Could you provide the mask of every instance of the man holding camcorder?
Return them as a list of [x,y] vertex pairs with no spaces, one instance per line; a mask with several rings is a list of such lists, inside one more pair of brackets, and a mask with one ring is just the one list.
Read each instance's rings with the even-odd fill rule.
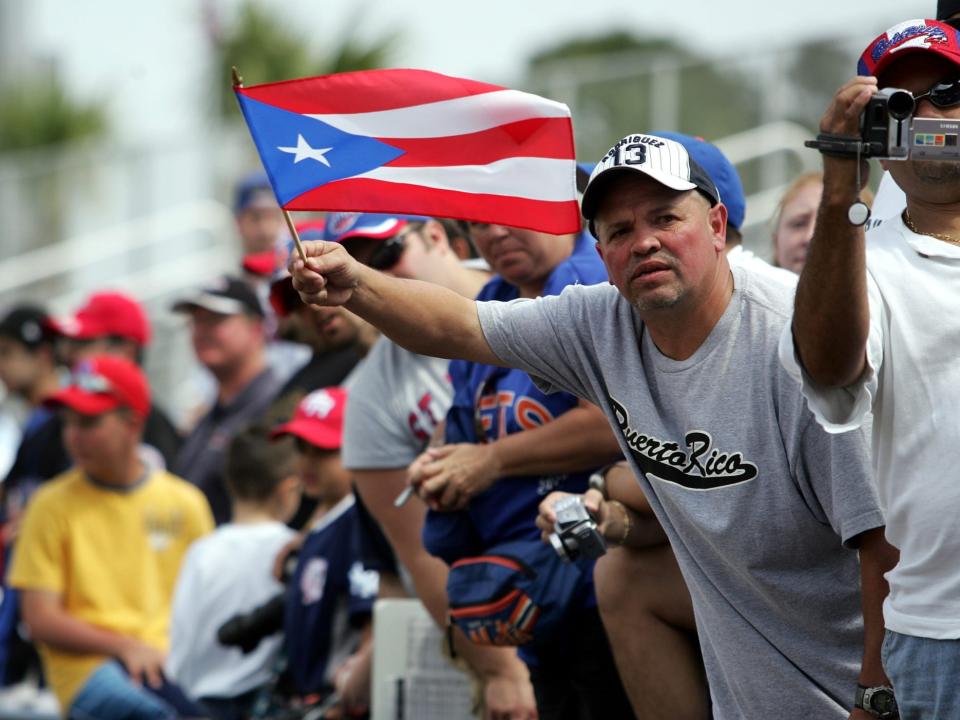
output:
[[[858,76],[839,89],[821,121],[821,139],[834,143],[824,157],[824,193],[817,225],[797,292],[792,331],[784,334],[780,358],[789,369],[803,370],[803,390],[821,425],[833,433],[858,428],[873,411],[873,462],[881,498],[887,510],[886,537],[901,552],[895,568],[886,575],[890,588],[883,610],[887,630],[883,645],[884,666],[896,692],[902,718],[960,717],[960,695],[954,681],[960,671],[960,565],[960,528],[954,518],[960,506],[956,448],[960,435],[960,366],[954,354],[960,342],[960,164],[956,144],[960,129],[960,30],[932,19],[903,22],[872,42],[861,57]],[[861,128],[874,117],[860,118],[866,108],[875,113],[878,95],[896,87],[913,95],[912,114],[889,125],[908,134],[907,160],[881,160],[906,196],[906,210],[871,230],[869,245],[855,211],[863,154]],[[878,686],[859,689],[858,702],[878,715],[885,691]],[[888,158],[893,152],[865,153]]]

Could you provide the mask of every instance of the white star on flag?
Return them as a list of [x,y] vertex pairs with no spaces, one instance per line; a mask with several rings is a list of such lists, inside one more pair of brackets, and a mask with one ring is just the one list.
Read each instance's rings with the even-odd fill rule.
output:
[[278,147],[277,149],[283,152],[295,155],[294,160],[295,164],[307,159],[313,159],[330,168],[330,163],[324,155],[333,148],[314,148],[303,138],[302,134],[298,134],[297,143],[296,147]]

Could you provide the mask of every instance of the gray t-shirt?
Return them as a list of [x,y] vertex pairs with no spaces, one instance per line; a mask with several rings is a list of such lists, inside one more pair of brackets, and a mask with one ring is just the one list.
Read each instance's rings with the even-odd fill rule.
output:
[[728,307],[702,346],[688,359],[676,362],[660,353],[629,303],[610,285],[571,287],[558,297],[479,304],[479,319],[489,344],[504,362],[528,371],[546,391],[567,390],[603,407],[633,468],[672,545],[691,594],[717,720],[769,717],[846,718],[852,703],[863,649],[857,555],[841,543],[883,523],[869,472],[869,453],[862,434],[827,435],[808,411],[796,382],[782,369],[776,352],[780,333],[791,313],[792,293],[786,285],[742,268],[733,268],[736,289]]
[[350,390],[346,410],[342,451],[342,462],[347,469],[362,470],[403,468],[410,464],[425,447],[438,423],[443,420],[451,402],[453,390],[448,377],[448,361],[411,353],[386,338],[380,338],[350,380]]

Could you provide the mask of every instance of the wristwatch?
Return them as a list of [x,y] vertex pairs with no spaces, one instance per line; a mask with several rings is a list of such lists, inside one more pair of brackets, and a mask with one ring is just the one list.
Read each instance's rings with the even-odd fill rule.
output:
[[588,488],[598,490],[605,501],[609,499],[606,483],[606,474],[616,463],[611,463],[597,470],[590,475],[588,479]]
[[876,717],[886,720],[899,718],[899,713],[893,689],[888,686],[867,687],[858,684],[855,699],[855,708],[862,709]]

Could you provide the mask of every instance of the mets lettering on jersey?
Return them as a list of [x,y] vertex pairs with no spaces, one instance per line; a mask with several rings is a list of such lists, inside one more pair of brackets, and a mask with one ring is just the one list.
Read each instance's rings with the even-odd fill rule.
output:
[[558,234],[578,231],[581,224],[575,186],[575,156],[569,108],[560,103],[506,88],[421,70],[389,69],[344,74],[235,88],[240,106],[281,206],[291,210],[335,210],[412,213],[500,223]]

